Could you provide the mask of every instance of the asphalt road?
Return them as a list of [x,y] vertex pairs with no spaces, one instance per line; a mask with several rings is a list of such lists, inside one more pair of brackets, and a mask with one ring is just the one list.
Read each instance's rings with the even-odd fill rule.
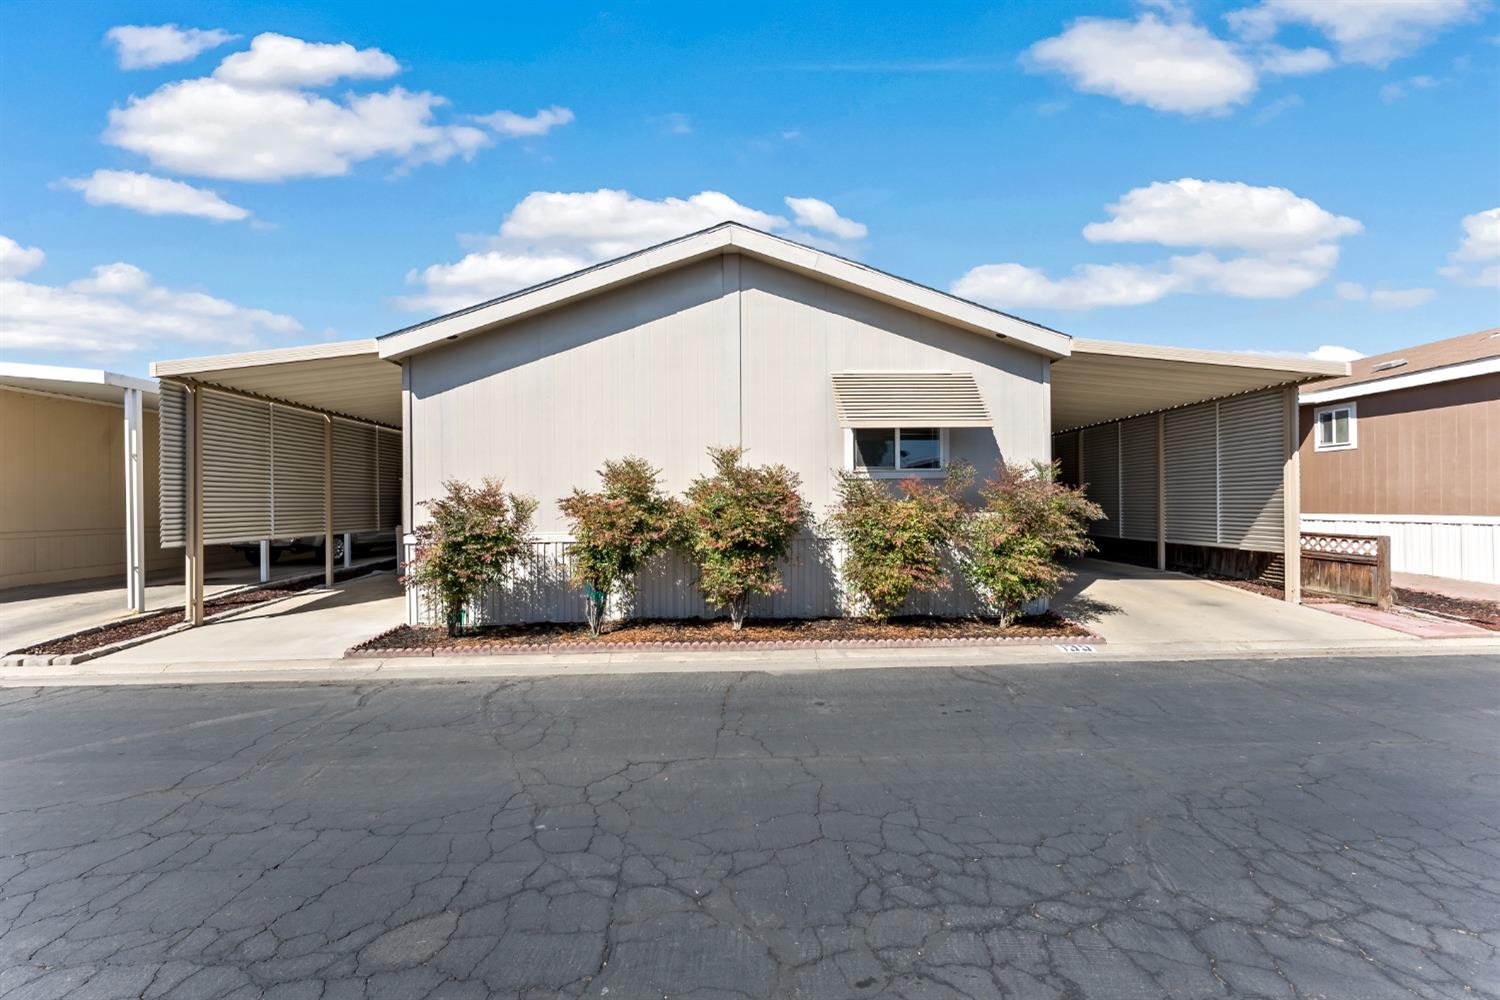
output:
[[611,997],[1476,997],[1500,994],[1500,662],[1457,658],[1035,666],[1031,667],[551,678],[490,683],[0,690],[0,997]]

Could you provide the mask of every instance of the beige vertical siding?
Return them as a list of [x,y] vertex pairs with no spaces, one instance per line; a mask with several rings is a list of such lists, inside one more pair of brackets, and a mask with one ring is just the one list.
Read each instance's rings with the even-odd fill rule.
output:
[[881,368],[972,371],[995,426],[951,431],[951,454],[988,472],[998,460],[1030,461],[1048,456],[1042,357],[753,260],[732,255],[699,262],[554,312],[408,358],[413,504],[438,494],[443,480],[497,476],[539,500],[538,531],[566,531],[555,501],[575,487],[592,487],[603,460],[637,453],[663,468],[668,489],[679,491],[709,467],[705,449],[713,445],[744,445],[752,462],[783,462],[802,476],[805,496],[820,516],[833,498],[834,473],[843,463],[843,436],[833,412],[832,371]]
[[[116,406],[0,389],[0,544],[0,588],[124,575],[123,408]],[[144,415],[146,554],[148,569],[174,566],[176,559],[157,545],[157,413],[147,410]]]
[[[1166,542],[1280,553],[1284,545],[1283,463],[1286,440],[1284,397],[1280,389],[1235,396],[1177,409],[1164,414],[1165,500]],[[1097,537],[1154,541],[1158,508],[1156,418],[1149,415],[1059,435],[1053,440],[1057,455],[1077,467],[1080,444],[1083,452],[1081,477],[1091,499],[1105,510],[1106,519],[1094,522],[1090,533]]]

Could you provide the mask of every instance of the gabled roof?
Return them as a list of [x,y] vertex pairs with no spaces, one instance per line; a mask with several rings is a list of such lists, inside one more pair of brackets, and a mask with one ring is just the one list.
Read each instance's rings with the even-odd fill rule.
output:
[[1349,376],[1318,383],[1314,388],[1318,393],[1400,377],[1466,363],[1500,357],[1500,328],[1492,328],[1352,361]]
[[1054,359],[1070,354],[1068,335],[835,255],[733,222],[725,223],[569,274],[378,338],[379,356],[394,361],[446,341],[492,330],[526,317],[702,259],[735,252],[768,261],[797,272],[983,335],[1002,338]]

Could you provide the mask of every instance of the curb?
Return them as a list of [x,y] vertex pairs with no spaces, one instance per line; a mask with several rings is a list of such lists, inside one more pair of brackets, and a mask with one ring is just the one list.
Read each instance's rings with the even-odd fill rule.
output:
[[[1103,645],[1106,641],[1101,635],[1089,634],[1068,636],[997,636],[957,638],[706,641],[605,642],[583,643],[513,643],[499,642],[482,646],[457,646],[369,648],[362,645],[349,648],[343,655],[345,659],[380,659],[445,656],[479,656],[533,654],[545,655],[657,651],[753,651],[827,649],[994,647],[1067,644]],[[402,630],[407,626],[397,626],[366,641],[372,642]]]

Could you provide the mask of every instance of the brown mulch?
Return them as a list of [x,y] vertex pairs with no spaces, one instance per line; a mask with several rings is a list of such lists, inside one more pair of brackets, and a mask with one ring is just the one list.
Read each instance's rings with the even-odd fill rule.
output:
[[850,618],[798,619],[747,619],[743,629],[735,632],[727,619],[642,620],[613,624],[598,638],[592,637],[584,623],[542,623],[489,627],[451,638],[442,627],[402,626],[355,646],[356,650],[423,649],[482,649],[492,646],[603,645],[651,643],[745,643],[869,640],[918,640],[1000,638],[1083,638],[1092,634],[1079,625],[1050,613],[1022,618],[1005,628],[992,619],[905,617],[882,623]]
[[1492,631],[1500,631],[1500,603],[1487,601],[1459,598],[1403,588],[1394,588],[1393,593],[1396,603],[1400,606],[1435,613],[1439,615],[1461,619]]
[[1232,586],[1239,589],[1282,600],[1285,595],[1281,586],[1264,582],[1259,580],[1249,580],[1212,575],[1203,575],[1203,578]]
[[[62,655],[82,652],[167,630],[183,621],[183,610],[179,608],[126,619],[57,639],[47,641],[24,648],[7,655]],[[205,600],[205,617],[281,599],[323,585],[321,577],[287,584],[275,584]],[[336,571],[334,580],[342,581],[379,569],[394,569],[394,559],[366,566]]]

